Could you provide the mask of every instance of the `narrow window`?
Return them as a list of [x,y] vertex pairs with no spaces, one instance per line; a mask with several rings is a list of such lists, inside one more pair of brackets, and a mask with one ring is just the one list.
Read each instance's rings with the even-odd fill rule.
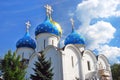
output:
[[52,45],[54,45],[54,41],[52,39]]
[[50,62],[52,62],[51,59],[51,57],[49,58]]
[[45,48],[45,39],[44,41],[44,50]]
[[22,54],[22,60],[24,57],[24,51]]
[[71,56],[72,67],[74,67],[74,65],[73,56]]
[[99,64],[99,69],[103,69],[103,66],[101,62]]
[[90,62],[88,61],[87,60],[88,70],[91,70],[90,66]]

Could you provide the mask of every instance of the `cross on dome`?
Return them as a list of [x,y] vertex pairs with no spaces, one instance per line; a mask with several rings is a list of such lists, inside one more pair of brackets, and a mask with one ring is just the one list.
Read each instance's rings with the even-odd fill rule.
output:
[[48,16],[51,16],[51,14],[53,10],[51,6],[47,4],[48,5],[43,6],[46,8],[46,12]]
[[72,31],[74,31],[74,22],[73,18],[70,19],[72,26]]
[[31,26],[30,21],[28,21],[24,24],[26,24],[26,29],[28,33],[30,27]]

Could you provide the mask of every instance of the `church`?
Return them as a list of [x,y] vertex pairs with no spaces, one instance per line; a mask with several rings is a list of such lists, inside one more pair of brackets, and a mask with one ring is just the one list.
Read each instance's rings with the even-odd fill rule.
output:
[[55,21],[52,18],[52,14],[51,16],[52,11],[52,7],[48,5],[45,6],[46,10],[46,16],[45,20],[38,25],[35,30],[35,39],[32,39],[29,32],[29,27],[31,26],[29,20],[26,24],[26,32],[24,36],[17,41],[16,46],[16,53],[21,56],[25,58],[29,59],[29,65],[28,63],[27,73],[26,77],[30,77],[30,74],[34,74],[34,71],[31,69],[34,68],[34,63],[37,59],[38,53],[42,52],[45,54],[46,58],[46,59],[50,59],[52,64],[54,76],[53,75],[53,80],[112,80],[112,75],[109,61],[108,60],[103,54],[95,55],[96,54],[91,51],[92,50],[86,49],[85,40],[85,38],[77,32],[74,28],[74,23],[73,19],[71,19],[72,27],[72,31],[67,34],[69,35],[65,38],[64,43],[64,47],[61,48],[60,45],[60,41],[62,34],[62,29],[60,25]]

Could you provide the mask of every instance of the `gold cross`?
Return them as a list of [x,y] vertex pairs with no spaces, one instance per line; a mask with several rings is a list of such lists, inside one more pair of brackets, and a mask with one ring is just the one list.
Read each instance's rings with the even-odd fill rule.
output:
[[47,4],[48,5],[43,6],[47,9],[46,10],[47,15],[51,15],[51,14],[53,10],[51,6]]
[[73,18],[70,19],[72,26],[72,32],[74,29],[74,22]]
[[30,27],[31,26],[30,21],[28,21],[24,24],[26,24],[26,29],[28,33]]

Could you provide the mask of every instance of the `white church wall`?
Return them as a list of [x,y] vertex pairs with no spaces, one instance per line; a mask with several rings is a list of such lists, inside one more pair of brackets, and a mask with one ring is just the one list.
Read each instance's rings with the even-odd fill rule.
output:
[[[112,75],[110,65],[108,59],[102,54],[101,53],[98,57],[98,63],[97,61],[98,65],[99,77],[102,78],[103,76],[102,77],[103,73],[105,76],[109,76],[104,78],[110,78],[108,79],[112,80]],[[101,74],[102,74],[102,75],[101,76]]]
[[98,69],[107,69],[108,71],[109,63],[107,59],[104,55],[103,56],[102,54],[98,56]]
[[104,69],[108,68],[107,67],[103,59],[99,58],[98,63],[98,68],[99,70]]
[[[34,63],[37,59],[37,55],[35,55],[35,50],[31,49],[33,48],[21,47],[23,48],[18,48],[16,51],[17,55],[19,55],[24,58],[27,59],[29,59],[29,63],[27,68],[26,71],[27,72],[25,78],[29,78],[30,78],[30,74],[33,74],[34,72],[32,68],[34,68]],[[27,65],[27,64],[26,63],[26,65]],[[30,80],[31,79],[29,79],[29,80]]]
[[30,77],[31,74],[34,74],[34,72],[33,68],[35,68],[35,65],[34,65],[37,60],[38,62],[38,56],[40,56],[36,53],[33,53],[30,58],[27,70],[25,71],[27,71],[26,76],[27,79],[31,80]]
[[51,60],[52,65],[51,66],[53,69],[54,77],[53,75],[53,80],[62,80],[62,69],[61,64],[62,66],[61,62],[62,60],[61,59],[61,55],[59,51],[58,52],[56,48],[52,46],[49,46],[45,49],[44,54],[46,55],[46,59],[49,60]]
[[93,55],[95,54],[88,50],[85,50],[83,54],[82,61],[83,71],[85,79],[89,79],[95,77],[96,75],[96,68],[97,64],[96,66],[97,60],[95,55]]
[[57,47],[59,42],[59,37],[52,34],[44,33],[39,34],[37,37],[36,35],[37,47],[37,52],[39,52],[45,49],[45,47],[47,47],[49,45],[53,45]]
[[16,51],[17,55],[21,55],[20,56],[25,58],[28,59],[29,59],[29,57],[36,51],[31,48],[23,47],[22,48],[18,48]]
[[75,45],[79,50],[81,53],[85,50],[85,46],[84,45],[76,44]]
[[70,46],[65,47],[65,49],[62,54],[64,55],[62,55],[63,67],[63,73],[64,77],[63,75],[63,80],[76,80],[77,78],[81,80],[82,79],[81,74],[82,74],[81,71],[80,67],[81,69],[80,62],[81,64],[80,60],[80,56],[78,51],[76,51],[75,47],[73,47],[69,45]]

